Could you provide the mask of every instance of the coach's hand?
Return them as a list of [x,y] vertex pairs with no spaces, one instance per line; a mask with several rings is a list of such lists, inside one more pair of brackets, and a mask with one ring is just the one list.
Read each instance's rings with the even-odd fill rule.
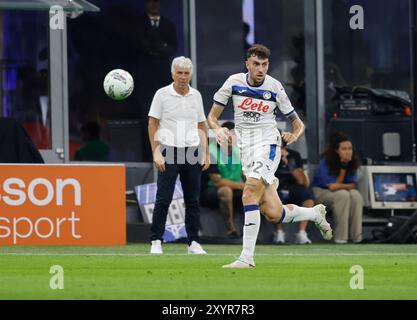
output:
[[289,145],[294,142],[298,139],[293,133],[289,132],[283,132],[281,136],[282,136],[282,138],[287,144],[288,145]]
[[220,128],[215,131],[216,137],[216,139],[217,143],[222,145],[223,144],[228,142],[230,135],[230,133],[228,129],[224,127],[223,127],[221,128]]
[[158,171],[163,172],[164,172],[166,168],[165,167],[165,159],[159,149],[154,152],[154,155],[153,160],[156,167]]

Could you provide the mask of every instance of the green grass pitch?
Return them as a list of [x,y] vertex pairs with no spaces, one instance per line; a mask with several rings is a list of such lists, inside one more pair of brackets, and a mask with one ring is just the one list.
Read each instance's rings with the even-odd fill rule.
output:
[[[250,300],[265,299],[269,300],[296,299],[417,299],[417,245],[346,245],[318,244],[299,246],[292,245],[276,246],[257,245],[256,268],[239,270],[235,269],[222,269],[221,266],[234,260],[241,251],[241,245],[203,245],[209,255],[199,256],[187,255],[185,244],[165,244],[163,256],[152,256],[148,254],[149,244],[137,244],[121,247],[0,247],[0,299],[141,299],[164,300],[186,299],[209,300],[213,299]],[[51,265],[61,265],[64,271],[64,290],[54,290],[50,288],[50,280],[53,275],[49,273]],[[351,278],[356,275],[349,271],[353,265],[360,265],[364,272],[364,289],[350,289]]]

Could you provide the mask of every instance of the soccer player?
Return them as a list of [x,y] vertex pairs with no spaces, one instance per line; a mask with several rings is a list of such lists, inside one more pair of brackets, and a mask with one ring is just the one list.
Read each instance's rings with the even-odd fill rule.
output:
[[[312,208],[305,208],[290,204],[283,206],[277,193],[278,180],[274,174],[279,164],[280,156],[281,139],[286,141],[288,145],[296,141],[304,132],[304,125],[293,108],[281,83],[267,74],[269,63],[270,50],[262,45],[256,44],[247,50],[246,65],[248,72],[231,75],[219,90],[214,94],[214,102],[208,117],[208,125],[214,130],[218,143],[225,143],[229,138],[229,129],[219,126],[218,119],[232,96],[234,108],[235,127],[242,164],[242,169],[246,177],[245,185],[242,198],[245,214],[243,233],[243,249],[239,258],[230,264],[222,266],[226,268],[255,268],[254,257],[255,246],[261,221],[260,212],[270,221],[276,223],[290,223],[308,220],[314,221],[324,239],[328,240],[332,239],[332,230],[326,219],[326,209],[324,205],[320,204]],[[282,138],[277,128],[275,118],[278,109],[285,115],[292,125],[292,132],[283,132]]]

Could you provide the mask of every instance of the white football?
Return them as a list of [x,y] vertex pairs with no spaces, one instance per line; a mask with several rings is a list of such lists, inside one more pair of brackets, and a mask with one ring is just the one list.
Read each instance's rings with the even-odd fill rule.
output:
[[104,80],[103,84],[105,93],[111,98],[115,100],[121,100],[125,99],[133,92],[134,86],[134,82],[132,76],[127,71],[120,69],[114,69],[107,74]]

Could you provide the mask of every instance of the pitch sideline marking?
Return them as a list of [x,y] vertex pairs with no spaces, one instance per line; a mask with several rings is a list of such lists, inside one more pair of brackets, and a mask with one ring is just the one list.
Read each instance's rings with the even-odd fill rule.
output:
[[[0,253],[0,256],[197,256],[195,255],[179,253],[167,253],[160,255],[154,255],[147,253],[27,253],[8,252],[4,253]],[[417,256],[417,253],[314,253],[308,254],[298,253],[264,254],[260,253],[255,256]],[[239,253],[221,253],[217,254],[213,253],[209,253],[202,256],[235,256]]]

